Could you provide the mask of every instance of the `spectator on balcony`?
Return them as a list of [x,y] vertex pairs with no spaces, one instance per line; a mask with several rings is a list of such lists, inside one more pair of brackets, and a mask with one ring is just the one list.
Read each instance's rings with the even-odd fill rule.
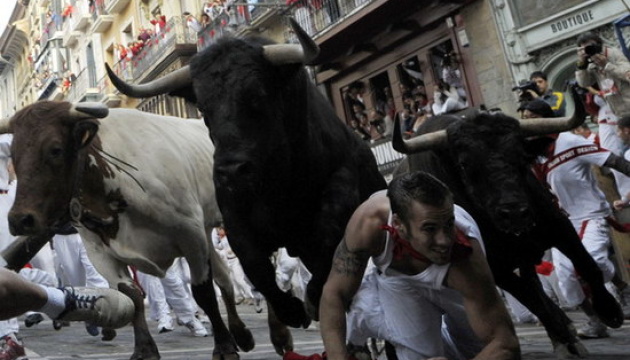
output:
[[365,141],[369,141],[370,140],[370,136],[369,132],[366,132],[364,128],[360,126],[359,121],[355,119],[351,119],[350,122],[350,126],[354,133],[360,138]]
[[122,44],[117,44],[117,48],[118,56],[119,61],[125,60],[129,60],[130,58],[130,50]]
[[155,29],[154,31],[156,35],[157,34],[158,34],[163,31],[163,30],[166,26],[166,17],[160,13],[159,12],[154,15],[154,19],[149,22],[153,25],[154,25]]
[[69,78],[69,77],[66,76],[62,78],[61,90],[63,94],[67,94],[71,86],[71,82]]
[[69,4],[65,6],[62,12],[62,16],[64,19],[72,16],[72,14],[74,11],[73,5]]
[[216,20],[219,16],[223,15],[227,15],[227,13],[226,9],[223,5],[223,3],[219,0],[215,0],[212,2],[206,2],[204,6],[204,13],[208,14],[212,22]]
[[203,29],[204,28],[211,24],[211,19],[209,15],[204,12],[200,16],[200,23]]
[[383,139],[385,138],[386,128],[387,126],[385,122],[385,117],[384,113],[378,110],[372,110],[369,114],[370,134],[372,142]]
[[447,83],[441,80],[440,84],[436,85],[435,88],[434,97],[432,107],[432,111],[434,115],[439,115],[447,113],[451,113],[468,107],[464,100],[460,97],[459,93],[455,87],[452,87]]
[[442,71],[442,78],[449,86],[457,91],[461,101],[467,105],[467,96],[465,91],[461,72],[459,68],[459,61],[455,52],[451,51],[443,56],[441,61]]
[[312,36],[315,32],[315,28],[312,20],[311,11],[311,7],[310,0],[286,0],[286,5],[291,6],[295,19],[300,25],[308,34]]
[[139,36],[138,34],[137,39],[143,42],[143,44],[149,43],[148,42],[153,35],[153,31],[150,29],[149,29],[142,27],[141,26]]
[[196,34],[202,30],[202,26],[201,24],[196,17],[189,12],[184,12],[183,15],[186,22],[187,26],[192,32]]

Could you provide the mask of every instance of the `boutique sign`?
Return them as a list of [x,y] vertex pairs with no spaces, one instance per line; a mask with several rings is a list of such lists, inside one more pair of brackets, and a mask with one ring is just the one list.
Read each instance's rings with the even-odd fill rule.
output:
[[551,32],[555,34],[565,31],[568,31],[587,23],[594,21],[595,18],[592,10],[587,10],[577,14],[568,16],[556,21],[552,22],[550,25]]
[[546,19],[541,19],[537,22],[521,27],[518,31],[522,36],[527,52],[537,50],[571,37],[574,37],[581,33],[597,27],[609,24],[616,19],[628,11],[620,0],[601,0],[599,1],[586,1],[581,4],[551,16]]

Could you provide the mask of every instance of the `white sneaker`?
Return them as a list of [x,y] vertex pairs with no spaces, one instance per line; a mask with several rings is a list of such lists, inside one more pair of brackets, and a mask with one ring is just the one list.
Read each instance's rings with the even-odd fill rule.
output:
[[171,316],[170,315],[166,315],[159,319],[158,324],[158,332],[160,333],[164,333],[169,332],[174,330],[173,320]]
[[92,323],[97,326],[110,328],[114,329],[123,327],[132,321],[135,311],[135,307],[131,299],[119,291],[107,288],[96,288],[66,287],[61,289],[65,295],[65,310],[54,320],[73,321],[86,321]]
[[191,321],[185,324],[185,325],[192,333],[195,337],[204,337],[208,336],[208,332],[201,322],[197,319],[196,318]]
[[607,328],[604,324],[598,321],[589,320],[585,325],[580,328],[577,332],[578,337],[585,339],[589,339],[606,338],[610,336],[608,333]]

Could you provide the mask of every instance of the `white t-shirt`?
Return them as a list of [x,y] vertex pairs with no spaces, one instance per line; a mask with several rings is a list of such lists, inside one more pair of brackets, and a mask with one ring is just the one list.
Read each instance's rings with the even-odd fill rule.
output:
[[547,173],[547,181],[556,195],[561,207],[568,213],[571,220],[584,220],[599,217],[609,216],[612,212],[603,192],[599,189],[598,184],[591,168],[592,165],[602,166],[610,155],[610,151],[599,147],[583,137],[569,132],[562,132],[556,141],[552,159],[546,159],[545,166]]

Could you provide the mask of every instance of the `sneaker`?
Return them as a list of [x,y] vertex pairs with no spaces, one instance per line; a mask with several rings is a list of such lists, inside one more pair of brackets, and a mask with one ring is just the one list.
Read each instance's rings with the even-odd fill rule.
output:
[[174,330],[173,321],[173,320],[170,315],[166,315],[159,319],[158,324],[158,332],[160,333],[164,333],[169,332]]
[[96,288],[66,287],[61,289],[65,292],[66,309],[54,320],[77,321],[87,321],[92,323],[97,326],[111,328],[120,328],[132,321],[135,311],[135,307],[132,300],[121,292],[107,288]]
[[577,332],[578,337],[585,339],[591,339],[606,338],[610,336],[605,325],[599,321],[595,321],[589,320],[585,325],[580,328]]
[[26,327],[29,328],[33,326],[38,324],[44,320],[44,317],[39,313],[33,313],[26,316],[24,322]]
[[204,337],[208,336],[208,333],[206,329],[200,321],[196,319],[193,319],[193,320],[185,324],[185,325],[192,333],[195,337]]
[[260,313],[263,311],[263,307],[261,306],[262,300],[261,298],[257,297],[254,300],[254,305],[256,313]]
[[0,339],[0,360],[12,360],[25,359],[25,352],[23,344],[13,335],[6,335]]

